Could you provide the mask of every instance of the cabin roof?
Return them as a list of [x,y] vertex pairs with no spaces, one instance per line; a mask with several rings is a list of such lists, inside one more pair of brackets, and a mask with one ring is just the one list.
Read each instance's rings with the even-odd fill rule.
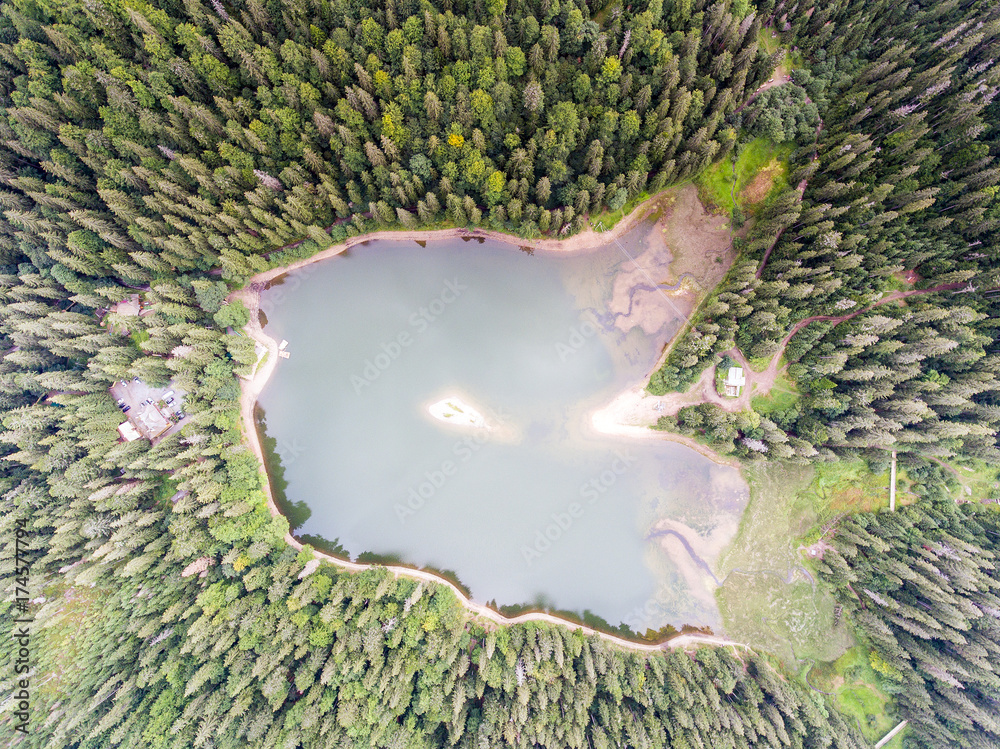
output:
[[746,379],[744,374],[744,370],[740,367],[730,367],[728,371],[727,378],[725,384],[730,386],[741,387],[745,385]]
[[129,442],[136,440],[141,436],[133,424],[129,421],[126,421],[118,426],[118,431],[123,439]]

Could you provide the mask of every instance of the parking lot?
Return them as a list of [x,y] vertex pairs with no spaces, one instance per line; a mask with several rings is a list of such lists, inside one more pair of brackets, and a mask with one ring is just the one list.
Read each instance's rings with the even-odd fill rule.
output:
[[141,436],[154,442],[178,430],[186,417],[182,408],[184,391],[173,386],[161,387],[152,387],[137,379],[116,382],[110,389],[111,395],[117,401],[125,416],[135,427]]

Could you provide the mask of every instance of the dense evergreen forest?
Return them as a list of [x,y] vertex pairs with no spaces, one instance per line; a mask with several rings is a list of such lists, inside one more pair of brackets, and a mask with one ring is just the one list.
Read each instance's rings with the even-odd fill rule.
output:
[[[654,0],[629,7],[554,0],[404,2],[163,0],[13,0],[0,6],[0,440],[5,621],[30,614],[30,672],[0,673],[4,701],[29,681],[30,712],[22,722],[16,697],[5,702],[0,724],[23,747],[408,747],[461,746],[632,747],[863,747],[861,736],[831,705],[764,656],[721,649],[642,656],[555,626],[490,627],[470,619],[448,590],[372,571],[344,574],[286,546],[287,523],[266,510],[258,466],[240,431],[238,373],[255,358],[249,339],[226,332],[246,322],[246,311],[223,300],[251,275],[352,235],[385,226],[483,225],[531,236],[559,236],[734,155],[756,136],[793,144],[789,182],[751,216],[738,261],[650,386],[681,389],[732,344],[754,357],[772,355],[797,322],[820,315],[787,344],[804,397],[794,412],[743,423],[711,410],[681,417],[739,452],[763,442],[771,456],[807,460],[881,454],[890,443],[904,454],[995,458],[999,410],[996,355],[997,219],[997,9],[989,2],[825,2]],[[913,702],[912,713],[929,745],[996,741],[986,715],[997,694],[985,613],[995,617],[996,577],[987,567],[995,525],[915,512],[892,519],[859,519],[846,527],[826,561],[848,607],[873,568],[849,544],[869,527],[900,567],[917,558],[965,581],[959,593],[902,574],[897,616],[886,580],[871,581],[856,620]],[[189,421],[180,433],[157,443],[118,441],[119,411],[107,387],[130,378],[183,387]],[[765,26],[797,49],[792,85],[751,98],[782,60],[760,46]],[[920,297],[872,307],[899,272],[913,270]],[[924,602],[951,619],[936,637],[922,638]],[[107,309],[138,291],[145,315],[124,319]],[[19,643],[4,636],[0,661],[16,663]],[[967,687],[962,696],[944,689],[954,679]]]
[[1000,723],[996,710],[1000,686],[1000,572],[996,550],[1000,531],[1000,515],[969,504],[960,508],[949,502],[907,508],[897,513],[861,514],[840,524],[832,548],[824,554],[822,573],[836,585],[841,600],[855,611],[854,619],[872,645],[871,663],[898,697],[899,708],[915,729],[916,746],[994,747],[1000,744]]
[[649,385],[652,393],[686,389],[721,353],[735,346],[749,357],[764,360],[783,352],[801,397],[794,407],[769,414],[728,414],[707,405],[685,409],[676,423],[683,432],[701,435],[728,453],[805,461],[860,457],[884,465],[888,449],[898,450],[905,465],[917,466],[925,456],[978,458],[996,462],[1000,406],[1000,353],[996,341],[1000,305],[1000,263],[995,238],[1000,222],[1000,172],[995,161],[1000,145],[999,67],[994,63],[1000,49],[1000,9],[989,3],[912,3],[903,17],[871,6],[862,12],[872,36],[858,48],[852,5],[834,3],[792,23],[800,49],[815,62],[792,76],[819,110],[823,121],[811,143],[801,104],[777,102],[777,111],[752,121],[749,131],[780,132],[796,145],[788,187],[768,200],[741,241],[741,256]]

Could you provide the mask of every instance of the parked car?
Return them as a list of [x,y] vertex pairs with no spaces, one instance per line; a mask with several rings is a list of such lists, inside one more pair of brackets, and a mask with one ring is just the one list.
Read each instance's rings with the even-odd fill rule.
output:
[[125,405],[122,409],[123,412],[126,413],[129,411],[131,407],[129,405]]
[[117,401],[117,405],[120,407],[124,406],[125,405],[125,401],[122,399],[118,399]]

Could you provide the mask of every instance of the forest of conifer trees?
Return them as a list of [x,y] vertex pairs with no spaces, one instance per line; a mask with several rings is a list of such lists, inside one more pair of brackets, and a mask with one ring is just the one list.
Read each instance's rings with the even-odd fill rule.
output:
[[[172,747],[859,747],[867,746],[854,724],[765,653],[717,648],[639,655],[563,627],[536,624],[496,627],[470,617],[448,589],[390,575],[383,567],[348,574],[286,546],[287,521],[267,511],[259,466],[241,434],[238,378],[255,360],[251,341],[226,332],[247,320],[225,297],[253,274],[378,227],[486,226],[528,237],[558,237],[740,153],[754,137],[790,145],[788,181],[748,216],[735,263],[651,381],[650,391],[683,389],[730,347],[760,359],[784,351],[802,397],[794,409],[769,417],[702,407],[682,412],[676,425],[742,457],[793,460],[884,460],[892,448],[916,476],[934,459],[960,455],[996,463],[1000,400],[997,334],[1000,111],[1000,10],[991,2],[651,0],[628,5],[546,0],[289,0],[11,0],[0,5],[0,528],[5,623],[31,613],[30,672],[0,672],[0,724],[13,747]],[[935,504],[930,491],[905,513],[846,518],[821,566],[915,729],[905,739],[927,747],[998,745],[996,514]],[[155,444],[117,439],[121,414],[107,388],[132,378],[184,388],[188,421],[180,432]],[[109,308],[138,292],[144,316],[124,319]],[[793,80],[752,99],[784,60]],[[18,679],[31,682],[28,717],[16,715]],[[760,39],[773,31],[794,56],[767,52]],[[18,643],[4,636],[0,663],[15,663]]]
[[836,535],[833,550],[824,555],[822,571],[836,586],[842,601],[855,610],[854,620],[872,645],[871,663],[899,695],[901,714],[914,725],[918,746],[989,747],[1000,743],[1000,725],[996,710],[1000,673],[1000,577],[995,550],[1000,533],[1000,516],[995,512],[977,512],[971,504],[960,509],[950,503],[934,503],[896,513],[862,514],[843,523]]
[[[995,67],[1000,19],[995,9],[969,4],[960,23],[944,3],[934,3],[893,30],[875,35],[866,55],[851,50],[850,7],[822,9],[807,20],[812,32],[795,38],[817,63],[792,75],[823,114],[815,143],[803,143],[798,134],[787,189],[767,202],[742,241],[740,258],[649,384],[653,393],[685,388],[724,351],[735,345],[748,356],[767,358],[783,352],[802,397],[796,408],[772,416],[732,415],[704,406],[683,411],[678,422],[684,431],[701,433],[726,450],[752,455],[743,438],[764,442],[770,457],[808,461],[859,458],[881,461],[887,448],[898,450],[909,464],[919,464],[920,456],[996,458],[996,433],[1000,418],[1000,350],[996,345],[1000,268],[993,238],[1000,223],[1000,171],[996,167],[999,73]],[[823,31],[816,32],[816,17],[823,18]]]

